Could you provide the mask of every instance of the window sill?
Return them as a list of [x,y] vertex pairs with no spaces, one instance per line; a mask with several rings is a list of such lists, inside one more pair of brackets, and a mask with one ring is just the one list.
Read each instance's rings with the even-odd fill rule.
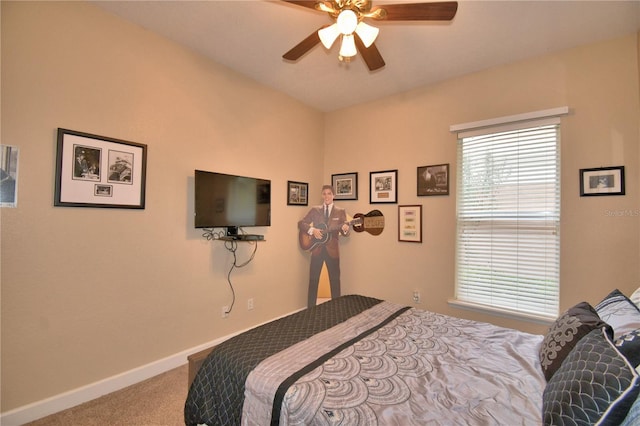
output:
[[474,303],[461,301],[456,299],[449,299],[448,304],[452,307],[471,311],[496,316],[516,320],[524,321],[538,324],[547,325],[553,324],[557,317],[531,314],[527,314],[506,309],[502,309]]

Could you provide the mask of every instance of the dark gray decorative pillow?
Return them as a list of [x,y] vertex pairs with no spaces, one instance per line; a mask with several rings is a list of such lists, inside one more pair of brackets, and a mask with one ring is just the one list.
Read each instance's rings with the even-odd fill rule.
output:
[[593,307],[586,302],[581,302],[563,313],[552,325],[546,335],[542,343],[539,354],[541,364],[546,380],[549,381],[564,359],[582,337],[586,335],[593,330],[608,326],[602,321]]
[[619,351],[623,354],[634,368],[638,367],[640,364],[640,328],[624,335],[615,340],[615,345]]
[[600,318],[612,327],[614,332],[614,339],[618,338],[622,335],[630,332],[636,329],[640,328],[640,310],[633,302],[617,289],[604,298],[595,308]]
[[634,368],[630,366],[625,357],[618,351],[608,335],[605,326],[601,329],[592,331],[578,342],[548,383],[543,394],[543,419],[545,425],[619,425],[624,420],[640,391],[640,378]]

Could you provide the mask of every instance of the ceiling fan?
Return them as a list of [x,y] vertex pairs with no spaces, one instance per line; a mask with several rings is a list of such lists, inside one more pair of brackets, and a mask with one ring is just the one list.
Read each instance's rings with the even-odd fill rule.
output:
[[328,50],[340,36],[341,44],[339,55],[339,60],[349,62],[359,51],[368,67],[372,72],[386,65],[374,42],[378,34],[378,29],[364,22],[365,19],[396,21],[452,20],[456,13],[458,5],[456,1],[425,3],[389,4],[373,7],[371,0],[334,0],[328,1],[282,0],[290,3],[328,13],[335,20],[334,24],[324,26],[310,35],[283,55],[284,60],[296,61],[317,44],[322,43]]

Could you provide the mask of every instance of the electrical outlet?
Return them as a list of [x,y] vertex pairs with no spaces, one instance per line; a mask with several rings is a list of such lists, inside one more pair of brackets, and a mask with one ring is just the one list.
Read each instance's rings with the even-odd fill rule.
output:
[[253,298],[249,298],[247,301],[247,309],[249,310],[253,310],[254,308],[254,300]]
[[229,307],[227,306],[223,306],[221,310],[222,319],[223,318],[227,318],[229,314]]
[[421,303],[421,296],[419,291],[418,290],[414,290],[413,295],[413,299],[414,303]]

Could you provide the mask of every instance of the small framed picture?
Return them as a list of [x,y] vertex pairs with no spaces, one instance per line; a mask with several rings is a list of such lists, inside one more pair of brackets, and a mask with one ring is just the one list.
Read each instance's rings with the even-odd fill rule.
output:
[[422,243],[422,205],[401,205],[399,208],[399,216],[398,241],[411,242]]
[[334,199],[339,200],[358,200],[358,183],[357,179],[358,175],[356,171],[352,173],[334,174],[332,176],[332,185],[334,189]]
[[147,145],[65,129],[58,129],[57,140],[57,157],[54,205],[70,207],[103,207],[141,209],[145,209],[145,196]]
[[585,169],[580,169],[580,196],[596,196],[619,195],[625,195],[625,187],[624,166],[618,166],[614,167],[593,168]]
[[438,165],[424,166],[417,168],[417,195],[420,196],[445,195],[449,195],[449,164],[442,164]]
[[13,208],[17,207],[17,195],[18,165],[18,160],[19,148],[15,146],[5,145],[0,145],[0,207],[9,207]]
[[308,183],[299,182],[291,181],[287,181],[287,205],[293,205],[308,206]]
[[398,170],[388,170],[384,171],[370,172],[370,203],[397,203],[397,180]]

